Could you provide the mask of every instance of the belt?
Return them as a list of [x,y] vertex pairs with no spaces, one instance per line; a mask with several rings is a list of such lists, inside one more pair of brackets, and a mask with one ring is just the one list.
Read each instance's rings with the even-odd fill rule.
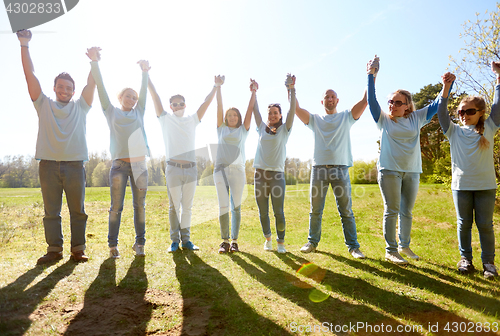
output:
[[342,165],[317,165],[313,167],[320,168],[328,168],[326,169],[333,168],[340,168],[344,166]]
[[167,164],[173,166],[180,168],[191,168],[196,166],[196,163],[194,162],[192,162],[184,164],[179,163],[171,161],[167,161]]

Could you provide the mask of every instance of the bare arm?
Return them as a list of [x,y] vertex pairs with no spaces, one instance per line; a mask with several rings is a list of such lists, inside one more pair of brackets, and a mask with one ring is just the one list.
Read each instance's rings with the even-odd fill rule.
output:
[[150,77],[148,77],[148,86],[150,93],[152,97],[156,112],[157,116],[159,117],[164,111],[163,104],[162,106],[161,100],[152,82]]
[[82,96],[88,105],[91,106],[93,101],[96,84],[91,72],[90,70],[88,78],[87,83],[82,92]]
[[300,107],[297,99],[295,99],[296,103],[296,114],[299,119],[306,125],[310,124],[309,123],[310,117],[310,113],[306,110]]
[[245,116],[243,124],[246,130],[248,131],[250,127],[252,114],[256,100],[256,90],[252,90],[252,92],[248,107]]
[[216,99],[217,101],[217,127],[220,127],[222,124],[224,120],[223,117],[223,109],[222,98],[221,89],[220,85],[217,89]]
[[[257,127],[261,127],[260,126],[262,122],[262,118],[261,115],[259,111],[258,103],[256,98],[255,96],[255,100],[253,108],[253,112],[255,120]],[[255,80],[251,79],[249,80],[251,81],[250,88],[252,90],[258,90],[258,84]],[[255,94],[256,96],[256,91]]]
[[16,33],[21,44],[21,55],[23,68],[26,80],[28,87],[29,94],[32,101],[36,101],[42,92],[40,84],[37,78],[34,73],[34,67],[30,56],[29,49],[29,43],[31,39],[32,35],[29,30],[21,30]]
[[216,76],[215,79],[215,84],[208,96],[206,98],[204,102],[200,107],[197,112],[198,118],[201,122],[201,120],[206,112],[215,95],[217,91],[217,88],[221,86],[223,84],[224,80],[223,76]]
[[364,94],[362,99],[352,107],[351,112],[352,115],[355,120],[358,120],[361,116],[366,108],[368,104],[367,99],[367,91],[365,88]]
[[286,79],[285,84],[289,93],[290,93],[290,104],[291,102],[289,113],[288,111],[286,123],[287,130],[290,130],[293,124],[294,118],[296,111],[296,94],[294,84],[295,86],[296,77],[291,75],[292,74],[288,74]]

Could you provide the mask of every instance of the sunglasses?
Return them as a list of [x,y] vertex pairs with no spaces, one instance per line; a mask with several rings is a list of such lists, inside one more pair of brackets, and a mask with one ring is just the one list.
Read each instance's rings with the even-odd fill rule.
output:
[[402,101],[398,100],[394,100],[390,99],[392,100],[388,100],[388,104],[391,105],[393,105],[397,107],[401,107],[403,105],[407,105],[407,103],[403,103]]
[[185,105],[185,103],[183,102],[179,102],[181,103],[172,103],[170,104],[174,107],[181,106],[179,107],[184,107]]
[[458,110],[458,114],[461,116],[466,115],[464,114],[469,115],[475,115],[477,113],[477,109],[473,108],[465,110]]

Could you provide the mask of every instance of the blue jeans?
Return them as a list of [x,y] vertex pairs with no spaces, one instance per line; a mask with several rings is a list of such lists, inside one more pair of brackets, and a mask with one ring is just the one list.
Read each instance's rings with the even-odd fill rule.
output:
[[480,242],[482,251],[481,258],[483,263],[493,263],[495,256],[495,239],[493,227],[493,215],[496,193],[496,189],[491,190],[479,190],[475,191],[461,190],[452,190],[453,197],[457,214],[457,231],[459,243],[459,247],[460,255],[470,260],[474,257],[472,255],[471,236],[472,224],[475,218],[476,225],[478,229]]
[[351,250],[360,247],[357,238],[355,219],[352,210],[351,188],[348,167],[344,165],[330,165],[326,166],[314,166],[312,170],[311,179],[310,192],[311,208],[309,226],[309,234],[308,239],[311,244],[317,247],[321,237],[322,217],[329,186],[331,185],[337,204],[337,209],[341,217],[342,227],[346,246]]
[[227,240],[229,239],[229,206],[231,211],[231,240],[237,240],[238,238],[241,220],[241,208],[242,198],[246,180],[244,168],[230,165],[226,166],[221,165],[216,167],[214,171],[214,180],[217,192],[219,204],[219,217],[221,234],[221,238]]
[[271,237],[271,233],[269,213],[269,197],[271,197],[275,220],[277,235],[277,242],[282,243],[284,242],[286,225],[284,213],[285,184],[284,172],[272,171],[268,171],[256,168],[254,178],[254,188],[256,201],[259,211],[260,220],[264,236],[267,238]]
[[85,189],[85,185],[86,179],[84,166],[82,161],[63,161],[41,160],[39,164],[39,174],[45,214],[43,220],[46,241],[48,246],[47,252],[59,252],[63,251],[63,237],[61,221],[62,194],[65,193],[70,216],[71,240],[71,252],[73,252],[85,250],[85,245],[86,239],[85,235],[87,216],[84,209]]
[[169,209],[170,237],[172,242],[180,243],[178,242],[187,243],[190,239],[190,227],[193,201],[195,193],[197,181],[197,167],[185,168],[176,167],[171,165],[167,165],[166,174],[166,181],[169,200]]
[[399,225],[398,234],[400,248],[409,247],[411,238],[412,218],[412,212],[418,192],[420,173],[401,172],[388,170],[380,170],[378,176],[378,181],[384,203],[383,230],[384,237],[386,241],[386,252],[392,253],[398,251],[398,244],[396,238],[396,228],[399,216]]
[[133,197],[135,237],[135,242],[139,245],[145,245],[145,202],[148,184],[148,173],[145,161],[131,162],[127,162],[117,159],[112,162],[112,167],[109,174],[110,182],[111,207],[109,211],[108,240],[108,246],[113,247],[117,246],[122,212],[123,211],[124,201],[127,183],[130,176],[130,184]]

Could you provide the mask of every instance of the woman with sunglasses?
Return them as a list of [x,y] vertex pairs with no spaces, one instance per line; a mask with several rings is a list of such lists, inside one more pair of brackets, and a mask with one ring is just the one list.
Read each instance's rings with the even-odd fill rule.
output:
[[[461,259],[457,265],[459,272],[465,274],[474,271],[471,241],[471,232],[474,219],[477,225],[482,252],[483,274],[488,279],[499,275],[494,264],[495,252],[495,239],[493,227],[493,215],[497,188],[493,155],[493,147],[495,133],[500,128],[500,62],[492,62],[491,67],[497,78],[494,100],[489,117],[485,120],[486,102],[482,97],[470,96],[463,98],[459,105],[457,113],[462,126],[453,123],[447,110],[448,94],[444,94],[439,102],[438,115],[440,124],[445,135],[449,140],[450,146],[452,169],[452,193],[457,215],[457,232]],[[447,80],[454,80],[455,76],[451,77]]]
[[[251,86],[251,98],[243,121],[240,113],[238,109],[234,107],[229,108],[223,117],[223,109],[221,87],[219,86],[216,93],[217,105],[217,127],[218,141],[217,154],[215,162],[214,177],[219,203],[219,218],[222,242],[219,247],[219,253],[238,252],[239,250],[237,242],[240,226],[241,218],[241,206],[244,188],[246,183],[245,166],[245,143],[250,125],[252,113],[255,101],[257,87]],[[231,212],[231,244],[229,244],[229,209]]]
[[129,179],[133,197],[135,237],[135,243],[132,248],[138,256],[144,256],[145,234],[145,201],[148,184],[148,174],[145,157],[150,155],[144,128],[144,117],[147,92],[149,63],[143,60],[137,62],[142,70],[142,78],[140,94],[130,88],[123,89],[117,96],[121,106],[120,108],[112,106],[104,86],[98,63],[100,59],[99,53],[88,54],[91,59],[91,71],[97,85],[98,93],[103,111],[107,120],[110,131],[110,151],[113,162],[109,175],[110,184],[111,204],[109,215],[108,243],[111,258],[119,258],[120,254],[117,247],[119,231],[127,183]]
[[[254,114],[256,123],[258,128],[259,138],[257,149],[254,161],[255,174],[254,179],[254,186],[256,202],[259,209],[259,215],[263,233],[266,239],[263,250],[272,251],[272,238],[269,215],[269,198],[271,198],[276,223],[277,239],[277,253],[286,253],[284,242],[286,225],[284,213],[285,181],[284,169],[286,156],[286,144],[288,140],[295,115],[296,101],[294,83],[295,85],[295,77],[288,74],[285,84],[287,87],[290,97],[290,110],[287,116],[286,122],[283,126],[281,108],[280,104],[270,104],[268,107],[268,119],[267,123],[263,122],[262,118],[259,111],[257,101],[255,101],[254,108]],[[252,80],[251,88],[255,91],[258,87],[256,82]]]
[[[420,129],[430,121],[437,111],[437,100],[420,110],[416,110],[413,103],[411,93],[405,90],[398,90],[391,95],[388,104],[389,113],[384,113],[381,109],[375,95],[375,78],[379,69],[379,60],[377,56],[367,64],[368,82],[368,102],[370,110],[380,132],[380,150],[377,164],[379,185],[384,202],[383,232],[386,243],[385,259],[396,264],[408,264],[407,260],[402,257],[401,253],[414,260],[419,260],[419,256],[414,253],[409,247],[412,224],[412,211],[415,203],[419,185],[419,180],[422,169],[420,145]],[[399,245],[396,239],[396,228],[399,216],[399,227],[398,231]]]

